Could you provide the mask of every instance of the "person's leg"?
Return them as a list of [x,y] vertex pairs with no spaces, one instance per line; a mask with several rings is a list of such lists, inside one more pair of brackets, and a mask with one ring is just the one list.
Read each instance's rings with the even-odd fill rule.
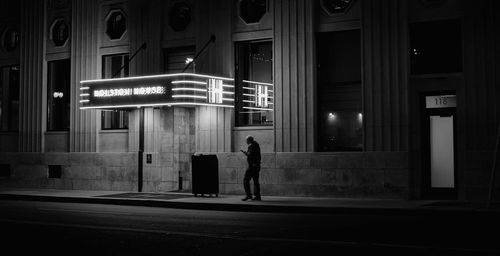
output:
[[260,200],[261,198],[260,190],[259,175],[260,171],[260,167],[254,167],[253,174],[254,192],[255,198],[256,200]]
[[250,188],[250,180],[252,177],[252,175],[251,168],[247,168],[246,172],[245,173],[243,182],[244,186],[244,191],[245,189],[246,197],[242,200],[246,200],[251,199],[252,195]]

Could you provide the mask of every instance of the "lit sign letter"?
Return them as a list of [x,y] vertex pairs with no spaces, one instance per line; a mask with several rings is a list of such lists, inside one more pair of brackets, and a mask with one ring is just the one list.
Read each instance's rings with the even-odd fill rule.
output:
[[164,94],[165,91],[163,86],[150,86],[149,87],[145,87],[133,88],[133,95],[149,95]]
[[223,81],[218,79],[209,79],[208,82],[208,96],[209,103],[215,103],[219,104],[222,103],[223,99]]
[[150,87],[128,88],[108,89],[104,89],[94,90],[93,92],[93,96],[96,97],[113,97],[120,96],[141,95],[162,94],[166,93],[165,92],[165,88],[161,86],[155,86],[154,87]]
[[133,90],[125,88],[127,89],[119,88],[121,89],[105,89],[95,90],[93,93],[94,97],[106,97],[123,96],[127,96],[132,94],[132,91]]
[[267,86],[260,84],[256,84],[256,91],[255,89],[256,97],[256,106],[261,107],[267,108],[268,106],[268,90]]

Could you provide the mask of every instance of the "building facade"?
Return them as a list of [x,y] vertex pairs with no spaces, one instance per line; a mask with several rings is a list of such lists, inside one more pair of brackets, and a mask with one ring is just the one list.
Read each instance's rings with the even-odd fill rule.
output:
[[[491,0],[469,2],[457,0],[63,0],[2,1],[0,11],[1,122],[0,147],[1,186],[90,190],[153,191],[189,190],[191,186],[191,155],[195,153],[218,155],[221,193],[241,193],[246,160],[239,150],[246,148],[245,137],[252,134],[260,144],[262,151],[262,195],[377,197],[418,199],[429,198],[447,198],[465,200],[485,200],[494,156],[499,121],[500,27],[500,2]],[[170,105],[122,108],[82,109],[82,81],[183,73],[191,73],[233,78],[234,88],[228,99],[230,108],[202,104],[185,106]],[[171,87],[170,90],[190,90],[186,95],[210,99],[200,89]]]

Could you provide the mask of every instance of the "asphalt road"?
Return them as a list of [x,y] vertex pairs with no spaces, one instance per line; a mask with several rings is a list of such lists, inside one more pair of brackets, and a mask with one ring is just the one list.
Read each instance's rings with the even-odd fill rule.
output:
[[314,255],[353,255],[366,254],[401,255],[500,255],[500,220],[499,216],[451,215],[395,215],[303,214],[211,211],[129,206],[21,201],[6,201],[0,201],[0,226],[2,231],[1,246],[4,255],[42,254],[55,255]]

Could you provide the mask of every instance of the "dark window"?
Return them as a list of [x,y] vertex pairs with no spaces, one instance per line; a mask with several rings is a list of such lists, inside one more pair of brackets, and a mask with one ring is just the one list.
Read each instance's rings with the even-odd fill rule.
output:
[[62,131],[69,130],[70,120],[70,59],[65,59],[48,62],[48,74],[47,105],[48,103],[47,112],[47,121],[48,123],[47,130],[52,131]]
[[124,129],[128,129],[128,112],[124,110],[102,110],[101,115],[101,129],[103,130]]
[[[195,55],[195,46],[187,46],[185,47],[180,47],[170,48],[166,49],[165,54],[165,72],[170,73],[178,73],[182,72],[184,68],[188,65],[190,61],[192,61]],[[185,72],[195,72],[196,63],[192,63],[190,67]]]
[[318,151],[358,151],[362,150],[362,131],[363,124],[361,82],[360,30],[357,30],[336,32],[319,33],[317,37],[317,76],[318,78],[317,89],[318,136]]
[[439,6],[443,4],[448,0],[420,0],[420,3],[425,6],[428,7],[429,7]]
[[62,166],[60,165],[49,165],[48,168],[48,174],[49,178],[61,178],[62,176]]
[[255,23],[259,22],[261,19],[265,14],[267,10],[267,0],[240,0],[239,7],[239,14],[243,21],[248,24]]
[[425,74],[448,73],[462,72],[462,43],[461,24],[460,20],[446,20],[444,21],[438,21],[414,23],[410,25],[410,38],[411,74]]
[[9,67],[2,67],[0,71],[0,125],[1,131],[19,131],[19,99],[20,75],[19,66],[11,66]]
[[169,15],[169,24],[171,28],[175,31],[181,31],[185,30],[188,25],[190,24],[191,20],[191,9],[187,2],[177,2],[170,8]]
[[70,4],[70,0],[53,0],[49,1],[49,7],[53,9],[63,9],[68,8]]
[[7,28],[3,33],[2,44],[4,51],[9,52],[11,52],[17,49],[19,45],[19,39],[20,37],[19,30],[14,28]]
[[341,13],[345,11],[353,1],[351,0],[321,0],[320,3],[322,8],[328,15],[332,15],[337,13]]
[[[129,73],[129,54],[119,54],[117,55],[111,55],[103,56],[102,71],[102,78],[128,77]],[[101,130],[112,129],[128,129],[128,111],[122,110],[101,110]]]
[[273,120],[274,98],[273,75],[273,64],[272,41],[256,41],[254,42],[240,42],[236,44],[236,125],[240,126],[263,125],[273,125]]
[[0,164],[0,177],[10,177],[11,175],[11,173],[10,164]]

